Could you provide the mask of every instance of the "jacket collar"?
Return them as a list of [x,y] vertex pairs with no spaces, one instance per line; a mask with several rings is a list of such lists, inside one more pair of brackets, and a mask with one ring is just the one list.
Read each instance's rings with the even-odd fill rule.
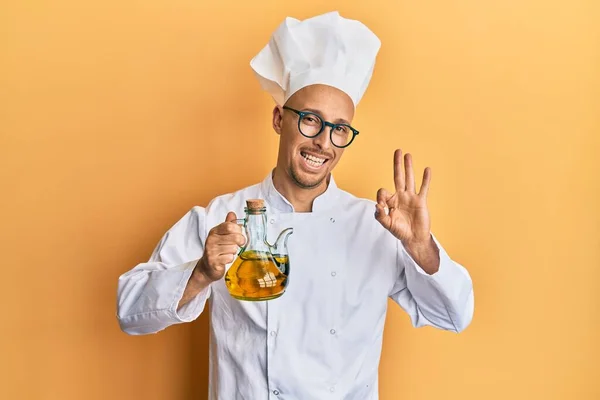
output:
[[[265,199],[269,205],[280,212],[289,213],[296,212],[295,211],[292,205],[282,194],[278,192],[273,183],[273,176],[274,170],[271,170],[261,184],[261,191],[265,197]],[[340,194],[340,190],[337,186],[332,174],[330,174],[329,184],[325,192],[315,198],[313,202],[313,207],[312,212],[317,212],[329,209],[334,207]]]

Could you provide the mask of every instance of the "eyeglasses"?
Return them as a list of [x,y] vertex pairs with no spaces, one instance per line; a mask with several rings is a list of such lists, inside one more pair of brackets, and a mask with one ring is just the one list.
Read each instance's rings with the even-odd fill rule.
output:
[[287,106],[282,107],[299,115],[298,124],[298,128],[301,134],[308,138],[313,138],[318,136],[325,128],[325,126],[330,127],[330,138],[331,142],[335,147],[342,148],[348,147],[359,133],[358,131],[347,124],[334,124],[325,120],[318,114],[311,112],[306,112],[293,109]]

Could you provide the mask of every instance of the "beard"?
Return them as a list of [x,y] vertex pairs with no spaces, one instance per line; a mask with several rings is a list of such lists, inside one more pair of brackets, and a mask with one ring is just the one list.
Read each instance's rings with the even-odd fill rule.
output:
[[308,178],[308,179],[301,177],[301,175],[297,173],[295,168],[292,164],[289,169],[289,174],[292,179],[297,186],[304,189],[311,189],[317,187],[324,181],[328,174],[326,173],[321,176],[317,176],[312,178]]

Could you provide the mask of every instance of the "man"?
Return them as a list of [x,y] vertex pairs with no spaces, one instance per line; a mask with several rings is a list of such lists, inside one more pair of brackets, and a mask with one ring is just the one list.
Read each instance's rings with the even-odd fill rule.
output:
[[[331,173],[358,132],[351,126],[356,106],[369,84],[380,40],[360,22],[344,19],[335,11],[303,21],[287,18],[274,33],[271,41],[250,63],[263,87],[272,94],[276,102],[272,117],[273,128],[280,137],[277,165],[262,183],[214,199],[207,207],[194,207],[165,234],[147,263],[140,264],[119,278],[118,317],[122,329],[129,334],[155,333],[171,325],[195,320],[211,300],[210,399],[330,399],[361,400],[378,398],[378,369],[388,297],[401,306],[409,315],[415,327],[428,325],[460,333],[471,321],[474,303],[471,278],[465,269],[451,259],[431,233],[426,199],[432,173],[426,168],[421,187],[416,191],[411,156],[394,152],[395,191],[378,190],[376,203],[355,197],[337,187]],[[269,238],[288,226],[295,229],[289,241],[290,281],[285,294],[277,299],[259,302],[238,301],[228,293],[223,277],[245,240],[235,220],[243,212],[247,199],[264,199],[269,217]]]

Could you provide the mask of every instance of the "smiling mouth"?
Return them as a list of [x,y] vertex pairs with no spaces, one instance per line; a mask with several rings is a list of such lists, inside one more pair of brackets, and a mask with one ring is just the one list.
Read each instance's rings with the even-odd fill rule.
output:
[[323,158],[303,152],[300,153],[300,154],[308,165],[317,168],[321,167],[324,164],[330,159],[326,158]]

